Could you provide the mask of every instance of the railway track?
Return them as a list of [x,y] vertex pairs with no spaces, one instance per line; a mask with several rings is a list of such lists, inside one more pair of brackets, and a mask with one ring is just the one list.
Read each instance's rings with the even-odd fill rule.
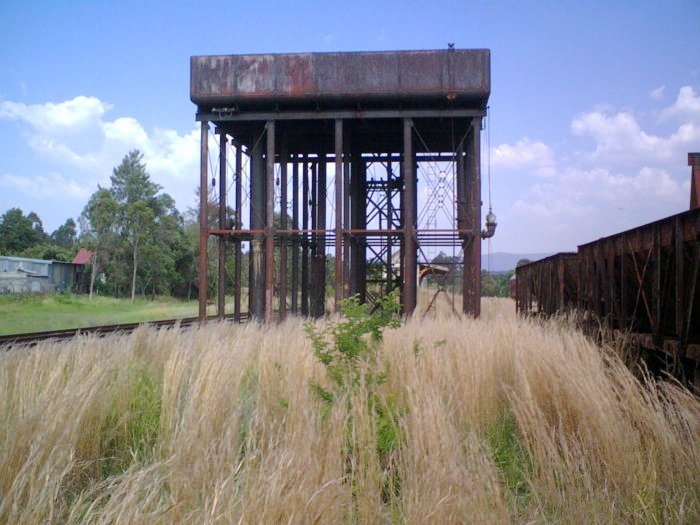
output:
[[[199,317],[190,317],[153,321],[115,324],[36,332],[0,335],[0,349],[6,350],[16,346],[33,346],[41,342],[51,340],[55,341],[69,339],[79,335],[94,334],[100,337],[117,333],[129,333],[144,325],[154,327],[172,327],[177,325],[183,328],[191,326],[200,322]],[[207,316],[206,321],[219,321],[218,315]],[[241,314],[240,321],[247,321],[247,314]],[[230,314],[225,316],[225,319],[232,320],[234,316]]]

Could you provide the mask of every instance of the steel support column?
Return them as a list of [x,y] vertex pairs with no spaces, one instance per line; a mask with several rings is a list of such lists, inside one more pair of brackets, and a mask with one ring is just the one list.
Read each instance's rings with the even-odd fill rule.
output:
[[350,182],[351,176],[350,172],[351,162],[351,139],[350,126],[346,125],[343,137],[343,234],[342,238],[343,246],[343,296],[346,298],[350,297],[350,245],[349,238],[346,232],[350,226]]
[[[386,227],[389,231],[394,225],[393,186],[394,177],[391,160],[388,160],[386,170],[386,184],[384,190],[384,198],[386,202]],[[394,245],[392,237],[390,235],[386,237],[386,264],[387,281],[386,292],[393,291],[396,278],[393,265],[393,257]],[[400,244],[400,258],[402,266],[404,260],[403,243]],[[399,268],[398,282],[403,283],[401,272]],[[400,213],[402,210],[402,206],[400,206]],[[401,288],[403,291],[403,284]]]
[[[394,276],[391,258],[390,259],[387,287],[387,291],[394,290],[394,283],[398,282],[400,290],[402,304],[404,304],[404,281],[406,273],[406,266],[404,262],[406,259],[406,235],[401,235],[399,242],[399,251],[401,263],[398,270],[398,276]],[[407,220],[405,207],[407,202],[406,197],[406,191],[399,191],[399,224],[401,229],[405,231]],[[387,228],[391,228],[394,223],[394,213],[392,201],[391,201],[393,193],[391,191],[386,195],[389,200],[387,204],[387,218],[388,216]],[[404,180],[406,175],[405,171],[406,161],[399,163],[399,179],[405,190]],[[387,162],[388,182],[393,179],[393,175],[391,167],[391,161]],[[388,251],[391,251],[393,244],[390,236],[387,240]],[[413,165],[415,168],[416,164],[414,161]],[[417,214],[413,216],[417,219]]]
[[465,161],[465,190],[467,221],[464,228],[472,230],[471,239],[465,239],[463,246],[464,259],[463,272],[463,310],[465,314],[475,317],[480,316],[481,268],[481,249],[480,226],[481,219],[480,170],[480,141],[481,117],[472,118],[470,133],[468,137],[467,154]]
[[[234,226],[237,230],[242,228],[242,151],[240,143],[232,143],[235,147],[235,224]],[[234,306],[234,317],[237,323],[241,321],[241,291],[242,285],[241,281],[242,277],[242,244],[240,240],[235,240],[235,273]]]
[[403,161],[404,191],[405,197],[403,202],[404,214],[404,224],[403,297],[403,313],[408,316],[412,314],[416,306],[417,267],[416,218],[416,165],[413,146],[413,122],[406,117],[403,121]]
[[[292,254],[291,269],[292,273],[291,280],[291,310],[294,314],[298,313],[298,296],[299,274],[299,236],[295,234],[294,240],[291,244],[292,250]],[[295,156],[292,160],[292,229],[299,230],[299,159]]]
[[[287,152],[286,131],[283,127],[280,134],[280,153],[279,157],[280,171],[280,229],[284,232],[288,229],[287,218],[287,159]],[[279,306],[280,320],[284,320],[287,312],[287,254],[289,238],[286,234],[279,237],[279,247],[280,251],[279,262]]]
[[340,312],[340,304],[343,294],[343,259],[342,254],[343,208],[343,161],[342,157],[343,149],[343,121],[336,118],[335,123],[335,230],[335,285],[334,290],[335,294],[334,303],[334,308],[335,312]]
[[[351,174],[352,182],[350,186],[350,192],[351,229],[366,229],[366,183],[365,164],[361,154],[356,151],[352,154]],[[359,295],[362,302],[366,301],[366,258],[365,237],[360,235],[351,235],[350,277],[350,295]]]
[[[326,263],[325,248],[326,234],[321,232],[314,235],[311,275],[311,316],[318,318],[325,314],[325,293]],[[317,162],[314,166],[315,176],[314,192],[315,196],[311,211],[315,216],[315,223],[312,227],[319,230],[326,230],[326,203],[327,197],[326,193],[327,167],[325,154],[319,154]]]
[[[254,140],[250,158],[250,229],[258,231],[263,230],[265,223],[265,180],[265,164],[262,145],[260,140]],[[248,310],[251,317],[258,320],[264,320],[265,292],[264,286],[263,253],[263,236],[258,233],[254,233],[250,245],[249,286],[249,305]]]
[[[226,209],[227,207],[226,198],[227,180],[226,182],[227,165],[226,161],[227,141],[226,133],[220,128],[219,149],[219,199],[218,222],[219,228],[223,230],[228,228],[226,221]],[[217,315],[219,319],[223,319],[225,315],[226,269],[226,238],[223,236],[218,236],[218,266],[217,299]]]
[[[301,313],[304,317],[309,315],[309,237],[308,233],[304,233],[301,243],[302,250],[301,257]],[[304,157],[302,167],[302,229],[307,231],[309,226],[309,201],[310,197],[309,190],[309,165],[307,159]]]
[[273,308],[274,276],[274,178],[275,156],[275,120],[269,120],[266,126],[266,203],[265,211],[266,213],[265,230],[265,310],[264,314],[266,323],[272,322]]
[[208,213],[207,215],[208,197],[208,133],[209,129],[208,122],[205,121],[201,123],[200,132],[200,182],[199,223],[200,231],[199,239],[198,294],[199,308],[198,315],[200,320],[206,320],[207,287],[208,285],[207,276],[208,259],[207,255],[208,235]]
[[[358,211],[359,217],[358,224],[360,228],[367,229],[367,166],[361,155],[358,155],[360,164],[358,170],[358,183],[360,186],[358,189]],[[357,293],[359,293],[361,301],[365,302],[367,299],[367,241],[365,236],[360,236],[358,244],[358,265],[357,269],[358,275],[358,286]]]

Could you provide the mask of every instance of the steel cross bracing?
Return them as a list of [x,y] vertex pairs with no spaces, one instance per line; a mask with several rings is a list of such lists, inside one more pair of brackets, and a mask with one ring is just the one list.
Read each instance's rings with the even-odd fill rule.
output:
[[[331,154],[290,154],[284,151],[284,141],[269,166],[271,176],[255,174],[255,165],[268,166],[268,156],[261,151],[263,140],[269,148],[266,128],[250,139],[250,145],[226,132],[226,126],[219,123],[210,135],[211,149],[220,148],[218,157],[207,147],[207,166],[214,172],[219,171],[218,193],[220,218],[216,225],[207,217],[207,234],[219,237],[219,263],[217,308],[225,315],[226,281],[233,280],[234,312],[239,318],[244,309],[242,298],[246,251],[248,256],[248,310],[263,319],[267,309],[279,309],[282,319],[287,311],[320,316],[325,310],[325,286],[329,254],[335,261],[337,300],[357,293],[364,301],[380,297],[396,287],[406,295],[405,252],[407,236],[404,201],[407,197],[403,155],[387,153]],[[464,179],[469,158],[463,153],[447,154],[427,151],[425,145],[414,159],[412,250],[422,249],[423,257],[433,249],[443,247],[462,254],[472,241],[479,222],[471,220],[476,227],[467,227],[466,210],[458,205],[460,190],[464,201],[467,183],[461,191],[457,185],[460,169]],[[265,192],[273,214],[271,225],[259,210]],[[419,216],[416,212],[418,205],[415,188],[419,184],[428,190]],[[234,261],[226,271],[226,252],[229,241],[233,247]],[[234,206],[229,205],[229,169],[236,197]],[[417,135],[415,123],[404,122],[407,136]],[[415,287],[408,284],[409,293],[415,298]],[[215,179],[212,185],[212,197],[217,185]],[[273,253],[268,267],[268,250]],[[442,224],[436,220],[440,210]],[[261,297],[259,289],[267,290]]]
[[396,288],[402,290],[402,278],[400,265],[394,265],[395,254],[400,256],[403,244],[401,234],[403,223],[401,200],[401,193],[403,186],[403,180],[400,174],[393,167],[398,167],[399,163],[393,164],[389,157],[385,162],[381,161],[369,161],[367,168],[371,178],[365,182],[367,225],[373,225],[379,230],[392,230],[397,233],[379,237],[375,243],[369,242],[367,246],[368,251],[367,262],[371,275],[367,280],[368,284],[373,284],[371,299],[375,300]]

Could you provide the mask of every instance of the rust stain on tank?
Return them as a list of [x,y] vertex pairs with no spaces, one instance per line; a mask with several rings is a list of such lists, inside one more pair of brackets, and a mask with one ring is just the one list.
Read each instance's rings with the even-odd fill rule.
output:
[[235,73],[236,81],[236,94],[242,97],[246,96],[257,97],[268,96],[275,93],[274,59],[274,55],[257,55],[253,56],[240,56]]
[[451,100],[453,104],[487,100],[490,93],[490,50],[477,50],[310,53],[208,56],[191,58],[191,100],[197,104],[244,104],[248,102],[272,104],[300,101],[332,102],[339,101],[349,102],[374,99],[391,100]]
[[302,97],[310,95],[315,91],[314,70],[311,54],[302,54],[298,55],[289,55],[285,60],[281,60],[277,74],[277,93],[282,96]]

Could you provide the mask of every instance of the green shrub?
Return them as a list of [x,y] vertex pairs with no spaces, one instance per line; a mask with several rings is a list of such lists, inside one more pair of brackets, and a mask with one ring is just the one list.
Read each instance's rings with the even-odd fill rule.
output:
[[[398,473],[394,467],[396,454],[404,440],[398,418],[406,411],[399,407],[393,398],[382,398],[377,390],[386,379],[386,371],[380,367],[378,358],[384,329],[388,327],[394,328],[401,325],[400,306],[397,293],[393,293],[383,297],[372,312],[369,305],[360,303],[357,297],[344,300],[341,304],[342,319],[327,323],[322,329],[310,322],[304,327],[312,343],[315,356],[325,367],[331,382],[331,388],[325,388],[315,381],[311,383],[312,390],[325,405],[324,417],[335,401],[346,394],[361,391],[366,394],[361,409],[366,411],[371,419],[372,427],[376,433],[376,453],[381,471],[381,488],[383,501],[393,505],[398,499],[401,483]],[[354,441],[354,421],[350,417],[346,431],[346,444],[350,479],[355,479],[353,469],[367,459],[362,456],[361,449]],[[358,397],[348,396],[349,401]]]
[[[346,389],[358,387],[363,365],[375,363],[383,329],[387,327],[399,327],[400,321],[398,294],[392,293],[381,299],[374,311],[370,312],[369,305],[361,303],[357,296],[341,301],[342,320],[328,323],[322,329],[312,322],[306,323],[305,330],[312,343],[315,355],[326,368],[328,374],[333,383],[333,391],[325,389],[317,383],[312,383],[312,389],[325,402],[332,402],[338,394],[344,393]],[[371,367],[365,372],[364,379],[366,383],[383,382],[383,373],[375,374]]]

